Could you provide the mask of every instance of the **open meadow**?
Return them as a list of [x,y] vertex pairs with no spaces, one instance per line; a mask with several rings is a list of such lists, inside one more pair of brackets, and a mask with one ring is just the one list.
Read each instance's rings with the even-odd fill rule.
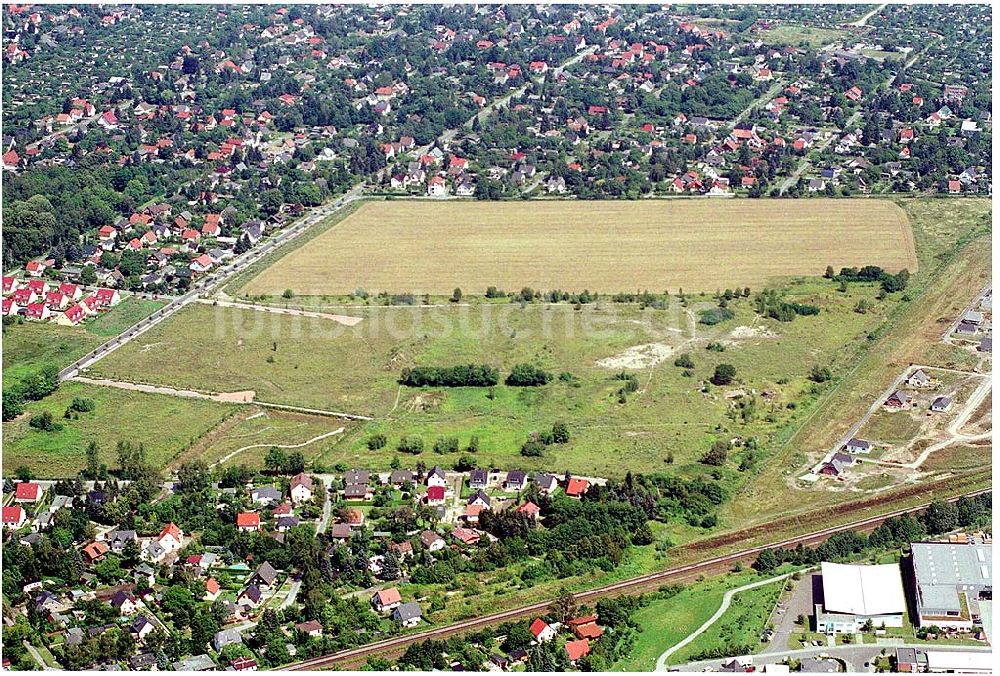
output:
[[609,293],[647,289],[651,291],[714,291],[732,284],[757,288],[794,275],[820,275],[826,267],[877,265],[891,271],[918,268],[907,215],[891,200],[805,200],[773,200],[693,200],[627,201],[439,202],[404,200],[370,202],[302,248],[295,249],[249,281],[240,295],[279,296],[289,289],[299,296],[341,295],[362,288],[370,292],[450,294],[455,287],[478,294],[490,285],[510,291],[525,287]]
[[[701,472],[694,464],[717,438],[767,436],[778,425],[801,415],[796,406],[815,396],[808,377],[813,366],[836,367],[847,351],[856,349],[892,302],[874,301],[875,288],[859,286],[841,294],[833,281],[810,279],[788,285],[786,300],[817,305],[820,314],[782,322],[756,315],[752,297],[729,302],[735,316],[711,327],[695,322],[701,311],[717,305],[711,298],[671,298],[666,309],[603,301],[576,308],[569,304],[486,304],[433,307],[362,307],[351,311],[364,319],[353,328],[327,321],[220,306],[193,305],[91,367],[89,375],[212,392],[254,390],[257,401],[372,416],[376,419],[323,446],[322,464],[343,463],[386,469],[401,438],[418,434],[425,443],[425,462],[452,465],[476,436],[479,465],[564,470],[608,476],[667,469],[669,462]],[[501,369],[501,384],[494,387],[402,388],[397,382],[405,366],[484,363]],[[523,457],[519,450],[530,433],[549,430],[557,420],[568,423],[572,441],[550,446],[541,457]],[[552,381],[542,387],[510,387],[502,381],[514,364],[535,363],[552,374]],[[736,366],[738,380],[729,387],[704,385],[721,362]],[[438,437],[458,437],[459,451],[437,454],[431,449]],[[623,372],[636,376],[635,390],[620,400]],[[368,437],[384,433],[389,444],[375,452],[367,448]],[[694,362],[688,373],[673,361],[686,352]],[[875,305],[866,315],[853,310],[862,297]],[[713,342],[724,351],[705,349]]]
[[307,463],[320,458],[329,448],[338,443],[353,426],[344,420],[252,406],[245,406],[237,415],[229,416],[174,459],[170,465],[178,466],[184,462],[199,460],[210,466],[244,465],[256,469],[263,469],[266,453],[273,445],[282,448],[286,453],[301,452]]
[[[910,301],[901,302],[879,321],[879,328],[851,359],[852,366],[825,391],[810,412],[796,424],[786,427],[775,440],[772,461],[759,466],[758,472],[722,510],[725,521],[747,525],[770,522],[776,514],[806,513],[844,501],[850,494],[796,485],[795,478],[803,474],[859,417],[905,367],[914,363],[940,363],[942,331],[988,282],[991,274],[991,202],[986,199],[950,200],[905,199],[899,201],[913,225],[921,271],[912,277],[906,294]],[[968,485],[979,486],[983,475],[989,477],[989,453],[983,453],[978,464],[967,462],[961,469],[978,478]],[[931,457],[924,469],[946,469]],[[889,501],[889,491],[883,499]]]
[[[25,414],[12,421],[3,423],[3,465],[11,471],[21,466],[29,468],[37,477],[70,477],[85,466],[85,449],[92,440],[98,444],[100,461],[112,468],[118,466],[114,448],[119,440],[144,444],[148,459],[158,467],[168,466],[186,448],[238,410],[238,406],[200,400],[138,392],[68,381],[43,400],[27,403]],[[47,410],[62,429],[45,431],[31,427],[29,422],[32,417]],[[70,419],[64,418],[64,413],[75,398],[91,399],[95,405],[94,411],[78,413]]]
[[112,309],[80,326],[70,327],[53,324],[25,321],[6,323],[3,328],[3,388],[15,385],[29,375],[47,367],[62,368],[75,361],[106,340],[133,325],[162,306],[163,302],[128,297]]

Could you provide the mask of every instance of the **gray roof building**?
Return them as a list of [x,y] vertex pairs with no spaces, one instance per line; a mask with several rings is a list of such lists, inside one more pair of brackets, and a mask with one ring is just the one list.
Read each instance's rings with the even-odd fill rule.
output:
[[174,671],[206,671],[215,670],[216,666],[209,655],[205,654],[184,658],[172,664]]
[[225,646],[236,643],[242,643],[242,637],[238,629],[233,628],[219,631],[213,636],[212,645],[216,651],[221,651]]
[[911,548],[916,592],[917,612],[921,626],[968,626],[980,622],[979,600],[992,599],[992,546],[985,544],[963,544],[940,542],[936,543],[912,543]]
[[422,612],[418,602],[408,602],[400,605],[393,612],[393,617],[397,622],[404,623],[416,620],[422,617]]

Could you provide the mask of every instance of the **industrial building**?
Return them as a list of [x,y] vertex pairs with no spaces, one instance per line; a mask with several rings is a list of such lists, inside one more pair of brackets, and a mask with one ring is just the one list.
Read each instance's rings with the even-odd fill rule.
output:
[[899,566],[893,564],[881,565],[850,565],[824,562],[821,566],[822,598],[814,598],[814,605],[817,631],[825,634],[857,633],[869,619],[875,627],[902,627],[907,609]]
[[992,600],[992,545],[979,540],[964,543],[944,542],[912,543],[911,547],[918,625],[922,627],[934,626],[959,630],[969,630],[975,625],[982,625],[980,602]]

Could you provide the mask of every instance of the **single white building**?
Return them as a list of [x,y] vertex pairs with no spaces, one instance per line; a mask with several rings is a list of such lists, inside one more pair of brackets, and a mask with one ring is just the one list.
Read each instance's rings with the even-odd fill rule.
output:
[[869,619],[875,627],[903,627],[903,615],[907,612],[900,568],[897,564],[875,565],[849,565],[823,562],[821,566],[823,599],[814,599],[817,631],[825,634],[856,633]]

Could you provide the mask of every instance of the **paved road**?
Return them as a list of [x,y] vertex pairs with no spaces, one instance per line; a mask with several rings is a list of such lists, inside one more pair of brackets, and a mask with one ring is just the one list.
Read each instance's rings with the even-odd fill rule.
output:
[[201,295],[223,287],[233,277],[261,258],[294,239],[336,211],[359,199],[364,186],[362,182],[336,200],[312,210],[309,214],[275,236],[241,255],[201,280],[188,292],[175,298],[162,308],[98,347],[60,372],[60,380],[66,380],[77,376],[81,370],[87,368],[120,347],[166,319],[197,299]]
[[654,671],[666,671],[669,657],[692,642],[700,635],[709,629],[730,607],[732,599],[736,594],[759,587],[781,581],[789,577],[791,573],[781,575],[756,581],[727,591],[724,595],[719,609],[695,631],[662,653],[657,660]]
[[[867,665],[884,649],[891,651],[898,647],[910,647],[925,651],[930,649],[935,650],[965,652],[989,652],[993,649],[988,646],[959,646],[938,647],[930,643],[907,643],[893,646],[877,645],[844,645],[792,650],[776,653],[751,655],[738,657],[749,658],[754,665],[776,664],[788,657],[798,659],[827,655],[843,660],[847,663],[847,672],[868,672],[873,671]],[[715,671],[721,670],[722,660],[715,659],[685,664],[678,667],[682,671],[699,672],[709,669]]]
[[969,311],[977,310],[983,298],[992,291],[992,283],[990,281],[958,315],[953,322],[950,323],[948,327],[942,335],[942,340],[950,343],[953,335],[965,314]]
[[870,18],[881,11],[886,7],[888,3],[882,3],[874,9],[866,14],[856,21],[850,24],[857,27],[864,27],[867,23]]

